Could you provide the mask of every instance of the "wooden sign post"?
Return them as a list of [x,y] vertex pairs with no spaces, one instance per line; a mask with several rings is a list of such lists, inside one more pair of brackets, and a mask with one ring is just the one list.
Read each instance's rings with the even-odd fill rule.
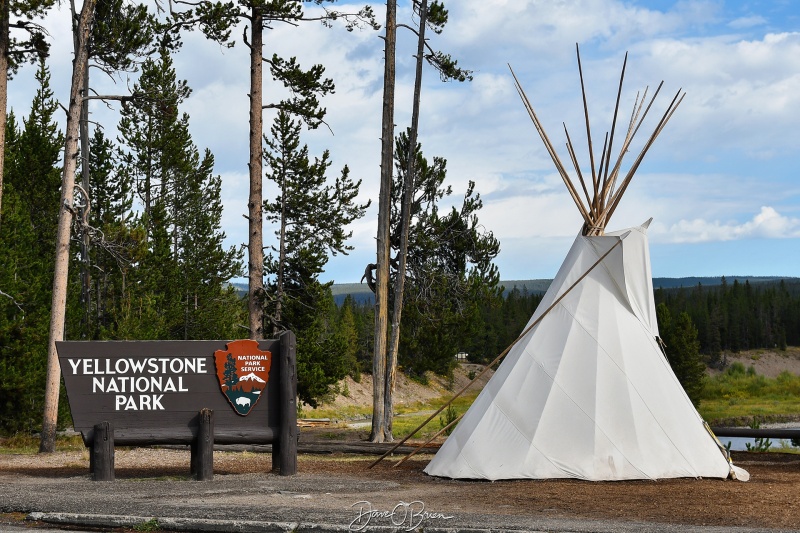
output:
[[202,341],[64,341],[56,344],[75,429],[82,434],[85,445],[92,448],[90,468],[95,480],[113,480],[114,445],[190,444],[192,449],[191,472],[196,479],[204,480],[213,478],[213,444],[273,444],[273,470],[282,475],[293,475],[297,472],[296,373],[295,334],[286,332],[276,340]]

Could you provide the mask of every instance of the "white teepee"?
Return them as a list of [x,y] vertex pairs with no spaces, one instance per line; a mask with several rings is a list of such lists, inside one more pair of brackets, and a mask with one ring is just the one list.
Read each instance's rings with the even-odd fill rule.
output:
[[[729,477],[733,468],[686,395],[659,348],[646,231],[647,223],[643,226],[598,237],[578,236],[533,318],[532,324],[607,252],[612,251],[549,311],[514,347],[424,472],[433,475],[454,478],[509,479],[516,478],[575,478],[593,480],[652,479],[678,477]],[[747,474],[737,468],[740,480]]]
[[575,478],[589,480],[651,479],[681,477],[750,478],[746,471],[733,466],[679,383],[659,345],[646,229],[649,223],[621,232],[605,233],[605,227],[648,148],[681,102],[680,90],[615,192],[621,161],[652,104],[652,99],[640,119],[644,101],[637,98],[622,148],[614,166],[610,166],[619,95],[611,135],[607,136],[599,167],[595,168],[587,110],[586,130],[590,140],[591,182],[587,188],[567,133],[567,146],[587,203],[568,176],[518,82],[517,90],[584,220],[584,226],[525,331],[509,351],[501,365],[425,470],[428,474],[452,478],[503,479],[526,478]]

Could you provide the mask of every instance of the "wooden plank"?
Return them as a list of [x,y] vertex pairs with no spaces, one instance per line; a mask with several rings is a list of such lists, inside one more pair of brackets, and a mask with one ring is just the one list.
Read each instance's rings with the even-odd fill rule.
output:
[[[122,428],[115,431],[115,444],[125,446],[143,446],[163,444],[168,445],[190,445],[198,433],[190,428],[175,428],[171,431],[162,430],[158,428],[154,430],[146,428]],[[268,444],[276,441],[280,429],[276,427],[265,427],[257,430],[251,429],[246,431],[220,430],[215,427],[215,443],[220,444]],[[94,429],[84,434],[82,432],[84,442],[87,446],[91,446],[94,434]]]

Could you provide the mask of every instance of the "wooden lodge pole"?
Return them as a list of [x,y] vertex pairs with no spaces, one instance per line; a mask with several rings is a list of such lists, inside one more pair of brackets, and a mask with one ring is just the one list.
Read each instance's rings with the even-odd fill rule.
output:
[[467,413],[463,413],[455,419],[449,423],[438,432],[427,440],[424,444],[418,446],[410,453],[404,457],[399,461],[392,466],[396,468],[415,455],[423,448],[430,444],[434,440],[449,429],[457,424],[463,417]]

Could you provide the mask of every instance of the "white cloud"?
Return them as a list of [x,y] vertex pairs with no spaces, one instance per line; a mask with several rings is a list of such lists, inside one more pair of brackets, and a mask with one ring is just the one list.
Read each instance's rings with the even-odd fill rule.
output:
[[800,218],[795,218],[782,215],[770,206],[762,206],[759,213],[750,220],[741,224],[732,221],[708,220],[701,218],[697,218],[689,220],[683,219],[667,228],[663,225],[656,224],[652,233],[654,242],[685,243],[693,243],[712,242],[759,238],[768,239],[775,239],[796,238],[800,237]]
[[733,20],[728,23],[728,26],[734,29],[739,29],[752,28],[757,26],[761,26],[767,23],[767,21],[764,17],[757,15],[747,16],[738,18]]

